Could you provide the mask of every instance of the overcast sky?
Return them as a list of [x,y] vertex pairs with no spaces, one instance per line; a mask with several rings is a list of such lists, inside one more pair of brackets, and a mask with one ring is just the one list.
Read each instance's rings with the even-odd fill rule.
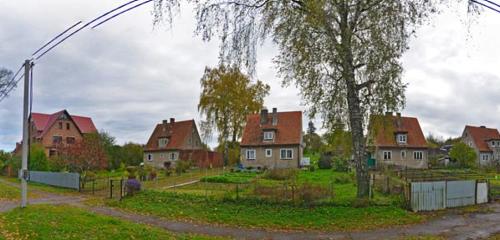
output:
[[[34,68],[34,112],[52,113],[66,108],[72,114],[92,117],[98,129],[104,129],[117,138],[118,143],[129,142],[145,143],[157,122],[173,117],[179,120],[192,119],[201,120],[197,110],[200,89],[199,82],[205,66],[215,66],[218,61],[218,42],[205,43],[193,34],[194,26],[193,14],[189,6],[184,6],[180,14],[175,20],[172,29],[160,26],[153,29],[151,12],[152,6],[144,6],[118,18],[94,30],[84,30],[43,58]],[[469,31],[465,23],[465,7],[459,11],[448,11],[433,19],[432,24],[419,29],[410,49],[402,60],[405,68],[404,81],[409,83],[407,91],[407,106],[402,115],[418,117],[425,135],[431,132],[441,137],[459,136],[466,124],[500,127],[500,77],[498,70],[500,63],[500,15],[486,10]],[[61,31],[80,20],[87,21],[126,1],[78,0],[26,0],[20,1],[0,0],[0,65],[15,71],[31,53]],[[259,50],[257,73],[257,78],[271,86],[271,92],[264,102],[268,108],[277,107],[279,111],[292,110],[305,110],[301,101],[299,92],[294,86],[283,88],[271,62],[277,51],[269,44]],[[10,97],[0,103],[0,149],[12,150],[21,137],[22,97],[22,88],[17,88]],[[320,119],[315,119],[317,126],[321,125]],[[309,121],[304,117],[304,125]]]

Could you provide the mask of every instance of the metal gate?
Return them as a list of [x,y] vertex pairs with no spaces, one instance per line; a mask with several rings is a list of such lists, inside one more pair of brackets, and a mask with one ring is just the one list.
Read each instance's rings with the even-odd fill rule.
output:
[[476,180],[466,180],[464,181],[447,181],[446,184],[446,198],[447,200],[446,207],[455,207],[471,205],[475,205],[476,185]]
[[477,204],[484,203],[488,202],[488,183],[486,182],[478,182],[477,185],[477,195],[476,202],[479,203]]
[[417,211],[426,211],[444,209],[446,206],[446,191],[445,193],[446,181],[439,181],[437,182],[411,182],[411,204],[412,210]]
[[458,181],[440,181],[418,182],[411,182],[411,189],[410,202],[412,211],[429,211],[462,206],[472,205],[480,203],[486,203],[488,200],[488,191],[489,191],[487,183],[474,180],[460,180]]

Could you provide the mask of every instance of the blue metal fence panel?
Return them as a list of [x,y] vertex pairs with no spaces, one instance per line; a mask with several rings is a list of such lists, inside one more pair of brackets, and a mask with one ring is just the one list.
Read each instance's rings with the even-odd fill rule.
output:
[[462,181],[448,181],[446,188],[447,192],[446,195],[447,207],[455,207],[471,205],[475,205],[475,194],[476,180],[464,180]]
[[446,194],[445,190],[446,184],[444,181],[439,181],[435,182],[411,182],[411,206],[412,210],[417,211],[427,211],[443,209],[446,207]]
[[74,189],[79,190],[80,186],[80,175],[77,173],[69,173],[51,172],[33,171],[29,171],[29,181],[34,182],[41,183],[49,185]]

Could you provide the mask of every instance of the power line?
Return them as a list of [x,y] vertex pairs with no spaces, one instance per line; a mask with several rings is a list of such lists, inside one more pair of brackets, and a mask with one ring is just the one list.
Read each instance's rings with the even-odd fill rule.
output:
[[10,88],[1,96],[0,97],[0,102],[8,96],[8,95],[19,82],[24,76],[24,74],[22,74],[15,82],[11,83]]
[[[77,22],[53,38],[45,44],[32,54],[33,60],[38,60],[53,49],[65,41],[69,38],[83,29],[99,20],[108,15],[120,9],[141,0],[131,0],[102,14],[96,18],[80,27],[63,38],[37,56],[36,55],[48,46],[74,28],[82,23],[82,21]],[[24,73],[19,79],[15,80],[15,79],[22,69],[24,65],[24,63],[12,78],[0,91],[0,102],[7,97],[17,84],[24,75]],[[144,2],[143,2],[136,5],[120,12],[108,18],[92,27],[92,29],[124,13],[143,5],[154,0],[149,0]],[[32,65],[35,62],[31,61]]]
[[134,9],[138,7],[153,1],[154,0],[148,0],[146,1],[131,7],[109,17],[103,21],[93,26],[92,29],[94,29],[99,26],[118,16],[129,11]]
[[[491,10],[496,11],[494,12],[500,13],[500,10],[497,9],[493,7],[487,5],[483,3],[479,2],[475,0],[469,0],[472,2],[480,5],[490,9]],[[498,5],[487,0],[484,1],[486,1],[498,6]]]
[[[51,47],[35,58],[35,60],[39,60],[42,57],[47,53],[72,36],[80,31],[86,27],[97,21],[102,18],[114,12],[119,9],[138,1],[140,0],[132,0],[113,9],[109,11],[108,11],[89,22],[85,24],[62,39],[55,44]],[[151,1],[153,0],[149,0]]]
[[[21,67],[19,69],[13,76],[6,84],[4,88],[6,89],[15,79],[22,69],[24,65],[21,65]],[[4,93],[3,92],[3,89],[0,89],[0,94]]]
[[496,6],[496,7],[500,7],[500,5],[492,1],[488,0],[483,0],[485,1]]
[[83,22],[81,21],[78,22],[65,30],[65,31],[62,32],[55,37],[53,38],[48,42],[32,54],[32,56],[36,55],[39,52],[44,48],[50,44],[58,38],[81,23]]

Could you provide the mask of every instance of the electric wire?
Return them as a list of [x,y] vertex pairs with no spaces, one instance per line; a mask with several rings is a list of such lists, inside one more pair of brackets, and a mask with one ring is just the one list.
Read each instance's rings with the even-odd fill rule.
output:
[[470,0],[470,1],[485,7],[490,9],[491,10],[496,11],[494,12],[500,13],[500,10],[497,9],[493,7],[487,5],[483,3],[479,2],[475,0]]
[[92,29],[94,29],[103,24],[124,13],[125,13],[138,7],[153,1],[154,0],[148,0],[144,2],[143,2],[131,7],[126,9],[111,16],[97,24],[92,27]]

